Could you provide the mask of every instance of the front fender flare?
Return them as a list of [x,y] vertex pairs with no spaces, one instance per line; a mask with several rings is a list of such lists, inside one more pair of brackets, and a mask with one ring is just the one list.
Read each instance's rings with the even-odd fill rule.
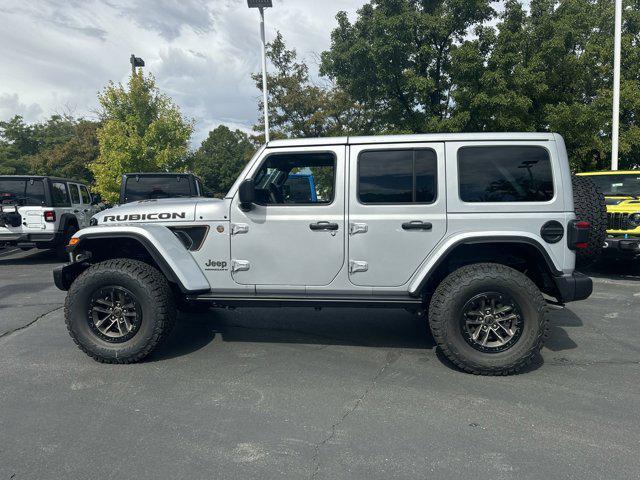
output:
[[177,284],[181,291],[186,294],[200,294],[209,292],[211,288],[205,276],[195,260],[176,236],[166,227],[162,225],[145,224],[141,225],[97,226],[83,229],[75,234],[73,238],[78,238],[78,242],[70,248],[71,253],[82,250],[91,239],[113,239],[124,238],[136,240],[145,248],[158,267],[170,282]]

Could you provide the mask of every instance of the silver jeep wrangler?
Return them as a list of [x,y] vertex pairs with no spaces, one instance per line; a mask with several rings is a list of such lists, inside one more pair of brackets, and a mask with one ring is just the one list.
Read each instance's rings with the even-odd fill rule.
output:
[[587,298],[593,289],[591,279],[574,271],[575,250],[587,246],[589,223],[576,220],[570,170],[563,139],[555,133],[501,133],[493,134],[447,134],[329,138],[271,141],[255,154],[224,199],[193,198],[139,201],[101,212],[92,219],[93,226],[75,233],[68,248],[72,262],[54,271],[56,285],[67,292],[66,321],[69,332],[80,348],[99,362],[128,363],[142,360],[169,334],[179,308],[258,306],[349,306],[403,308],[425,314],[438,347],[459,368],[476,374],[501,375],[516,372],[533,361],[548,334],[548,302],[563,303]]

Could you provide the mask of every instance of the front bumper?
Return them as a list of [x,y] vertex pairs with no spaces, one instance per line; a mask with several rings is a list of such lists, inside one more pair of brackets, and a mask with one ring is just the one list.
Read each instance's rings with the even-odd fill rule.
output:
[[607,237],[605,240],[604,253],[611,255],[640,255],[640,237]]
[[583,300],[589,297],[593,290],[593,283],[591,278],[579,272],[574,272],[571,274],[554,277],[555,283],[560,296],[559,301],[563,303],[574,301]]
[[4,243],[21,247],[38,247],[43,248],[54,247],[64,240],[64,235],[60,232],[53,232],[49,233],[6,233],[0,234],[0,244]]

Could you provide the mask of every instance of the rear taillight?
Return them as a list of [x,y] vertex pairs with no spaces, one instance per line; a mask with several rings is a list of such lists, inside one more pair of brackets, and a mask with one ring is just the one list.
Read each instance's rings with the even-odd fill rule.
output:
[[574,220],[570,222],[569,227],[568,244],[569,248],[573,250],[578,249],[584,249],[588,248],[589,233],[590,227],[590,223],[585,221],[578,221]]
[[44,214],[44,220],[47,222],[55,222],[56,220],[56,215],[55,211],[45,211]]

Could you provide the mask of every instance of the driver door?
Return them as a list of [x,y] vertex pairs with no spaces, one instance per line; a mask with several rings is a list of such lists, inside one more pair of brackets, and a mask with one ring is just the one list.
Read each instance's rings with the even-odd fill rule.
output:
[[[305,286],[322,286],[331,283],[343,266],[345,259],[345,213],[344,198],[345,146],[328,147],[311,147],[278,149],[267,154],[247,178],[253,178],[256,186],[256,201],[251,210],[245,212],[240,208],[238,194],[234,197],[231,208],[232,233],[231,238],[232,276],[236,283],[255,285],[258,292],[268,290],[270,286],[286,286],[303,290]],[[293,188],[290,178],[306,177],[310,187],[304,194],[301,189]]]

